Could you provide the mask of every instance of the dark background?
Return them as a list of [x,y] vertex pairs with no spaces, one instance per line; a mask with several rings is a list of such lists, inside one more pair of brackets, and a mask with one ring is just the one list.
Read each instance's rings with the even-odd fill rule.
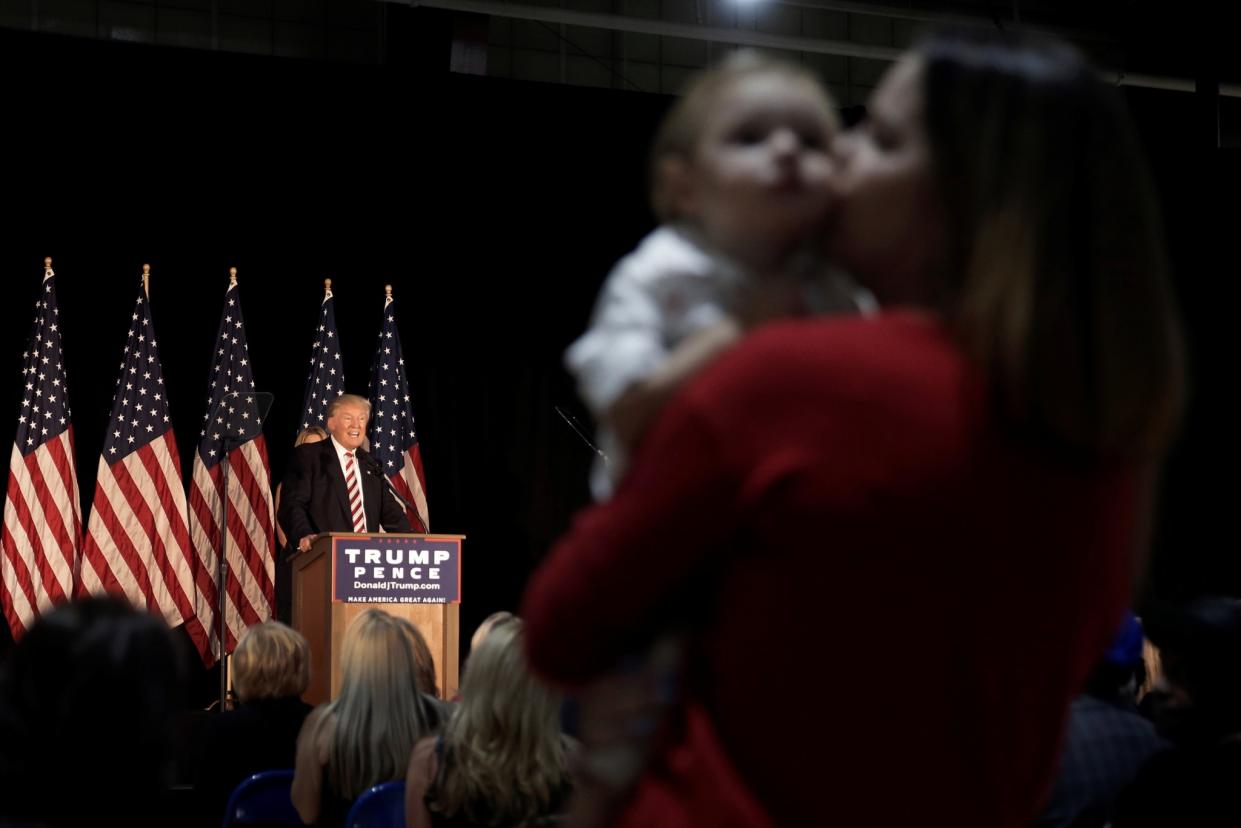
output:
[[[257,387],[277,395],[266,431],[275,478],[280,479],[296,427],[323,277],[333,278],[348,385],[365,394],[385,283],[392,283],[426,470],[432,527],[465,535],[463,637],[489,612],[517,605],[526,576],[587,496],[585,480],[592,453],[553,411],[557,404],[587,420],[559,357],[584,324],[607,268],[653,225],[644,197],[645,146],[668,100],[662,96],[451,75],[447,71],[445,17],[406,9],[418,26],[391,26],[389,54],[416,56],[377,67],[276,59],[72,39],[0,29],[0,136],[5,170],[0,196],[0,272],[6,278],[0,334],[0,415],[16,416],[19,370],[45,255],[55,258],[83,502],[89,504],[123,342],[143,263],[152,264],[151,300],[173,419],[187,479],[206,399],[208,366],[230,265],[237,267]],[[1191,349],[1193,396],[1184,436],[1168,462],[1149,596],[1176,598],[1207,591],[1241,593],[1233,524],[1237,451],[1233,319],[1239,275],[1235,238],[1241,225],[1241,162],[1203,138],[1201,103],[1190,93],[1126,90],[1158,180]]]

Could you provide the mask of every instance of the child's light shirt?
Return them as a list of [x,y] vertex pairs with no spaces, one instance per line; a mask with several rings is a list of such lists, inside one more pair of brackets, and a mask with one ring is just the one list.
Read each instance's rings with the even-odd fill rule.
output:
[[601,425],[598,432],[599,446],[608,459],[597,458],[591,477],[591,490],[597,500],[607,500],[627,465],[624,450],[614,432],[603,423],[603,416],[631,385],[652,375],[664,364],[672,350],[691,335],[728,319],[741,278],[737,270],[721,257],[708,252],[686,230],[665,224],[648,235],[633,251],[618,262],[609,275],[597,301],[588,330],[568,348],[565,358],[568,370],[576,377],[579,393]]

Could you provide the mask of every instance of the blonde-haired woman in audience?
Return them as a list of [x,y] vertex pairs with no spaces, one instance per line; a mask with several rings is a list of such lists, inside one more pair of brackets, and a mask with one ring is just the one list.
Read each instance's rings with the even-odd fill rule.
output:
[[404,625],[397,619],[375,608],[359,614],[346,632],[341,666],[343,677],[339,695],[333,701],[317,707],[306,720],[298,740],[292,801],[302,820],[309,825],[342,826],[353,801],[370,786],[402,778],[414,745],[433,731],[434,715],[417,689],[418,665]]
[[524,653],[524,630],[522,621],[516,617],[496,622],[471,653],[465,668],[461,701],[441,736],[425,738],[415,746],[406,779],[406,817],[409,828],[436,826],[503,826],[532,825],[561,811],[570,791],[570,745],[559,729],[559,696],[531,676]]
[[197,810],[203,825],[219,826],[230,792],[244,779],[255,772],[292,767],[298,734],[311,708],[300,697],[309,685],[311,664],[308,642],[302,634],[279,622],[270,621],[250,627],[241,637],[232,658],[233,685],[238,704],[235,709],[210,718],[206,723],[201,757],[198,762],[195,789],[200,806]]

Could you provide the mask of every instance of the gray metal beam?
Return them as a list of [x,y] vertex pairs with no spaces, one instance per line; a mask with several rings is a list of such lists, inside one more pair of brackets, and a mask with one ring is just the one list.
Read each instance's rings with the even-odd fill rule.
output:
[[[663,20],[575,10],[566,8],[535,6],[491,0],[382,0],[408,5],[608,30],[666,36],[720,43],[895,62],[904,51],[897,48],[802,36],[776,34],[744,29],[681,23]],[[1190,79],[1103,70],[1102,77],[1116,85],[1188,92],[1195,92],[1195,81]],[[863,6],[866,10],[855,13],[885,15],[871,9],[889,9],[861,4],[821,0],[821,7]],[[1241,98],[1241,84],[1220,84],[1220,95]],[[944,22],[947,16],[939,15],[933,22]],[[807,0],[795,0],[794,4],[807,4]]]

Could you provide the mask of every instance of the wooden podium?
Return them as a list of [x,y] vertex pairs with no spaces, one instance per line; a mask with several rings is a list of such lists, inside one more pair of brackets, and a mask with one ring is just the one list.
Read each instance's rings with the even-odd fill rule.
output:
[[363,603],[347,603],[334,599],[335,568],[334,544],[335,540],[364,542],[369,538],[382,538],[384,542],[409,541],[446,541],[460,544],[463,535],[416,535],[406,534],[360,535],[349,533],[326,533],[319,536],[308,551],[295,553],[292,557],[293,586],[292,623],[309,641],[311,657],[311,682],[303,698],[309,704],[316,705],[334,698],[339,690],[341,682],[340,660],[345,632],[352,620],[367,609],[376,608],[412,622],[423,635],[432,653],[441,696],[445,699],[455,697],[459,684],[458,660],[459,646],[459,603],[410,603],[371,601]]

